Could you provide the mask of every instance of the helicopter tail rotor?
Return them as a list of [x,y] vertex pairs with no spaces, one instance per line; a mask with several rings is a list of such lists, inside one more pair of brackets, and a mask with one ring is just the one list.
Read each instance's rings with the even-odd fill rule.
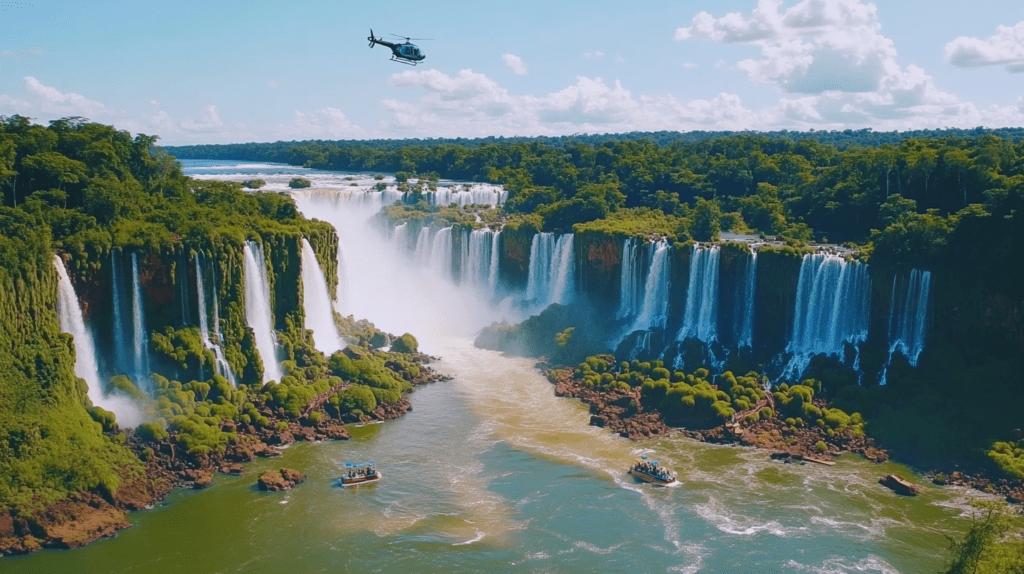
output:
[[369,43],[369,48],[373,48],[375,44],[375,40],[373,32],[371,27],[370,32],[370,36],[368,37]]

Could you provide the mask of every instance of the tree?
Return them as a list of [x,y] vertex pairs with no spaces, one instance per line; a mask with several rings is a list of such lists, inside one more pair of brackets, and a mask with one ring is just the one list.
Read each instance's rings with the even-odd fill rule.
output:
[[86,179],[87,169],[86,165],[82,162],[70,159],[57,152],[48,151],[25,157],[22,161],[22,165],[30,174],[37,175],[39,179],[48,180],[55,184],[56,188],[62,190],[65,184],[80,183]]
[[1013,530],[1019,530],[1022,524],[1020,518],[1011,514],[1004,503],[980,500],[971,503],[978,511],[972,518],[972,525],[961,539],[948,538],[952,555],[952,559],[944,574],[1024,574],[1024,545],[1019,538],[1003,541],[1004,537]]
[[720,233],[721,209],[715,201],[706,200],[702,198],[697,198],[691,217],[690,235],[697,241],[713,241],[718,239]]

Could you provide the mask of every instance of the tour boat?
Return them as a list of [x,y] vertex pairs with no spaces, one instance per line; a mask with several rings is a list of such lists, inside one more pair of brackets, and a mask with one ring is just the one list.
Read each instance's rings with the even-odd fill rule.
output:
[[630,469],[629,474],[646,482],[661,486],[665,486],[674,484],[678,482],[675,473],[664,467],[660,466],[659,461],[650,461],[646,455],[642,455],[641,457],[636,459]]
[[370,462],[358,463],[346,462],[344,466],[346,470],[341,479],[343,486],[352,486],[379,481],[382,477],[381,472],[375,468],[375,462]]

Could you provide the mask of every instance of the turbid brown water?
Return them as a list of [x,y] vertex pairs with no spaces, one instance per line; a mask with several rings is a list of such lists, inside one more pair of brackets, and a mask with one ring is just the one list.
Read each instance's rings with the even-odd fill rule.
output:
[[[533,369],[532,361],[473,348],[467,340],[444,339],[434,351],[445,356],[435,367],[456,376],[452,381],[422,388],[412,395],[414,410],[398,421],[352,428],[352,441],[293,445],[278,459],[253,462],[242,477],[220,475],[207,491],[175,491],[159,508],[130,515],[135,527],[81,549],[0,559],[0,570],[7,572],[314,572],[359,571],[404,573],[441,571],[552,572],[930,572],[940,569],[947,544],[943,535],[960,529],[958,501],[938,487],[925,487],[919,498],[898,497],[875,483],[879,474],[909,471],[892,464],[876,465],[855,457],[843,458],[835,467],[793,466],[770,461],[764,451],[711,446],[679,438],[637,444],[588,425],[588,410],[576,401],[553,397],[551,385]],[[680,472],[680,487],[660,488],[636,482],[625,474],[631,459],[643,452]],[[289,493],[261,493],[253,486],[259,471],[282,466],[296,468],[310,479]],[[375,460],[386,476],[380,483],[345,489],[336,482],[346,460]]]

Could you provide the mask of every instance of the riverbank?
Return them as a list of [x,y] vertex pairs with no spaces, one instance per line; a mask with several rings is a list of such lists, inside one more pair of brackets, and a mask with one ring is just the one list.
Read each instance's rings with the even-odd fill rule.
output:
[[[283,409],[271,410],[256,396],[252,401],[261,414],[268,418],[269,424],[259,426],[222,421],[221,430],[237,433],[223,451],[213,451],[203,454],[192,454],[179,446],[176,433],[159,440],[144,440],[131,429],[115,432],[111,436],[123,435],[124,444],[145,464],[141,473],[121,472],[121,485],[113,495],[99,489],[76,493],[21,517],[10,509],[0,509],[0,555],[32,553],[44,548],[59,549],[78,548],[132,526],[127,517],[128,512],[152,508],[176,488],[204,489],[212,485],[217,474],[241,475],[247,473],[244,464],[260,458],[280,457],[283,448],[297,441],[311,442],[345,440],[349,439],[348,424],[380,422],[396,419],[413,409],[406,395],[394,403],[379,404],[375,411],[356,417],[346,413],[337,418],[328,417],[322,401],[300,417],[288,417]],[[413,387],[450,380],[448,376],[435,372],[425,364],[437,358],[419,354],[420,376],[409,381]],[[314,412],[321,413],[318,423],[311,416]]]
[[[772,458],[794,463],[807,462],[831,465],[836,457],[848,453],[858,454],[877,464],[889,460],[889,453],[870,437],[847,430],[830,435],[825,429],[814,426],[793,427],[773,413],[771,417],[752,420],[739,416],[732,422],[697,430],[668,425],[658,411],[646,405],[639,387],[629,389],[592,386],[575,377],[572,369],[551,368],[541,363],[540,370],[554,386],[554,394],[559,397],[576,398],[589,406],[591,425],[603,428],[634,441],[680,436],[711,444],[729,444],[768,450]],[[939,486],[954,486],[973,489],[985,494],[1003,497],[1010,504],[1024,504],[1024,481],[994,476],[980,468],[963,469],[953,468],[945,471],[921,471],[921,478]],[[813,403],[819,410],[828,408],[827,400],[815,399]]]

